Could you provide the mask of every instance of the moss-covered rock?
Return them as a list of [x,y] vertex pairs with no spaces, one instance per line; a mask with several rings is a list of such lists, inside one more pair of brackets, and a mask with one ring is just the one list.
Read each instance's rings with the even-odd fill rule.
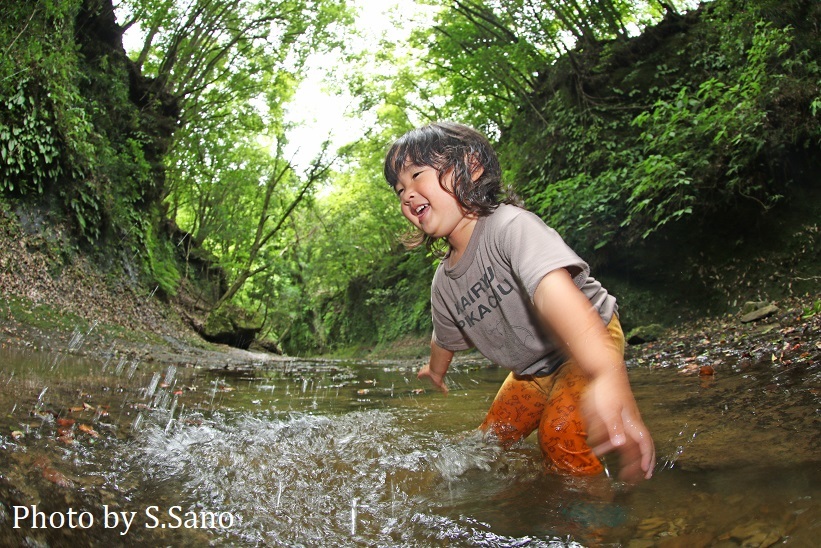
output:
[[658,324],[647,324],[649,325],[640,326],[633,329],[626,335],[626,339],[627,343],[632,345],[641,344],[658,340],[664,333],[665,328]]
[[233,305],[225,305],[209,314],[200,334],[208,341],[244,349],[248,349],[262,327],[262,320],[255,315]]

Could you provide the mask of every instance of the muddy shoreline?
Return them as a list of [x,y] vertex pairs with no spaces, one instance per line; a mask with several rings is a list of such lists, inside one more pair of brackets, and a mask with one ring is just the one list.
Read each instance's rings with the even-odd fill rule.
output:
[[106,332],[106,328],[97,326],[78,328],[70,333],[58,330],[48,330],[7,320],[0,322],[0,345],[46,352],[66,353],[79,356],[116,357],[121,356],[148,363],[186,367],[196,366],[208,369],[261,365],[294,359],[257,350],[245,350],[209,343],[190,333],[179,336],[149,333],[141,334],[132,332],[127,339]]

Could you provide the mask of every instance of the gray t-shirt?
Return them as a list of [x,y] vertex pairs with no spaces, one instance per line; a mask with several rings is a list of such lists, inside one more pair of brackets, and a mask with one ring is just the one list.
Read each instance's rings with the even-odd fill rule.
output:
[[431,297],[435,343],[441,347],[453,351],[475,348],[494,363],[523,375],[545,375],[551,373],[567,359],[542,328],[533,306],[533,295],[544,276],[559,268],[567,268],[575,282],[599,313],[604,323],[608,324],[617,309],[616,300],[596,280],[589,276],[589,266],[570,249],[555,230],[550,228],[536,215],[513,205],[500,205],[492,214],[478,219],[467,248],[455,266],[449,268],[447,258],[439,266],[433,278]]

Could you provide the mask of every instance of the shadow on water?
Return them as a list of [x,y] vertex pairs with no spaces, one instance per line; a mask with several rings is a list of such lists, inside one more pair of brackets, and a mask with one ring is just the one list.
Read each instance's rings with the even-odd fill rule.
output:
[[482,440],[475,431],[506,372],[477,361],[460,363],[449,376],[449,397],[427,390],[415,378],[416,364],[395,362],[367,363],[284,361],[258,368],[209,370],[158,366],[115,356],[96,359],[4,349],[0,351],[0,464],[0,536],[4,545],[161,545],[406,546],[727,546],[814,545],[820,533],[818,431],[819,372],[817,364],[792,371],[760,364],[704,379],[670,369],[633,368],[630,378],[660,454],[655,479],[629,489],[607,479],[571,480],[544,475],[533,439],[507,452]]

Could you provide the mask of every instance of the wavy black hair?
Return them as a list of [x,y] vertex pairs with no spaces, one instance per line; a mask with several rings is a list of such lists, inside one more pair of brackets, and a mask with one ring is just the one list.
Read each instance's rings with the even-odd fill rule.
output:
[[[429,166],[437,171],[439,182],[443,189],[453,195],[466,213],[482,216],[490,215],[500,203],[519,203],[513,192],[502,187],[500,163],[494,149],[486,137],[474,129],[465,125],[449,122],[437,122],[409,131],[397,140],[387,152],[384,167],[384,177],[391,186],[395,188],[400,174],[408,165]],[[418,233],[404,239],[406,246],[413,247],[425,243],[429,249],[433,248],[434,240],[423,233]],[[444,183],[443,176],[453,170],[453,191],[449,190]],[[480,168],[484,171],[474,182],[473,173]]]

